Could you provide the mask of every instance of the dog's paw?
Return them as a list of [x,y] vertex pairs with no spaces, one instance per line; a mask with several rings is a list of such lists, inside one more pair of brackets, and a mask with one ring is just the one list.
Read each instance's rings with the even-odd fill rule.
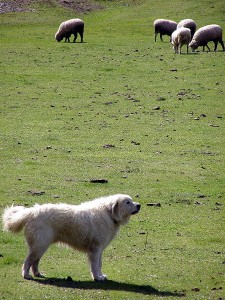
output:
[[107,275],[102,274],[94,278],[95,281],[101,282],[107,280]]
[[34,278],[29,274],[22,274],[23,278],[27,280],[31,280]]
[[42,274],[43,273],[38,272],[34,274],[35,277],[44,278],[46,277]]

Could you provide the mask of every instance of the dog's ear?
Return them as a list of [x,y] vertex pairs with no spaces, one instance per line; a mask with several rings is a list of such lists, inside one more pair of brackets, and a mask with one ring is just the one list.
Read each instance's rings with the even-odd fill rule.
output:
[[118,219],[118,210],[119,204],[117,200],[112,206],[112,217],[116,222]]
[[127,213],[122,204],[121,206],[121,202],[119,199],[112,204],[112,209],[111,214],[112,212],[112,218],[116,224],[117,223],[119,225],[125,225],[129,220],[130,216],[131,215]]
[[113,215],[117,215],[118,209],[119,204],[117,200],[112,206],[112,213]]

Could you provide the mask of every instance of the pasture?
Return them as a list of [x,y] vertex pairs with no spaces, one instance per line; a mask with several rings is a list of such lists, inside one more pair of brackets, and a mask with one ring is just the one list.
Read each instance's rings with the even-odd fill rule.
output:
[[[0,244],[0,294],[2,299],[163,299],[225,299],[225,237],[224,233],[225,217],[225,166],[225,132],[224,119],[225,81],[224,72],[225,54],[218,45],[218,52],[202,52],[201,46],[196,53],[178,55],[173,53],[168,37],[154,42],[153,21],[158,18],[166,18],[178,21],[184,18],[194,18],[198,27],[215,23],[225,28],[225,6],[223,0],[158,1],[144,0],[98,1],[103,9],[75,12],[59,5],[59,1],[32,1],[28,11],[0,13],[1,58],[0,63],[1,104],[0,109],[0,176],[0,213],[11,204],[30,206],[36,203],[61,202],[75,204],[100,196],[125,192],[142,205],[140,213],[132,217],[130,223],[121,229],[119,234],[106,250],[103,257],[103,271],[108,275],[109,281],[102,283],[91,282],[86,256],[67,248],[55,245],[45,254],[40,264],[40,269],[48,278],[28,281],[21,278],[21,268],[27,249],[22,234],[14,235],[3,231],[1,225]],[[85,22],[84,43],[73,43],[55,42],[54,36],[61,22],[74,17],[82,18]],[[105,179],[106,183],[92,182],[93,179]],[[208,45],[213,50],[213,42]],[[95,0],[88,3],[96,4]]]

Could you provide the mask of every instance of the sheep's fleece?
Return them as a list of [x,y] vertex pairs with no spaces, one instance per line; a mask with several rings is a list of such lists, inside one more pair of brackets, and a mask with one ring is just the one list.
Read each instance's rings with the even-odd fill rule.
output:
[[176,30],[177,26],[177,23],[174,21],[166,19],[158,19],[154,21],[155,37],[155,41],[156,43],[157,34],[160,33],[160,37],[161,41],[163,41],[162,36],[165,35],[171,36],[172,32]]
[[130,196],[122,194],[118,194],[96,199],[79,205],[57,204],[47,204],[39,205],[37,204],[32,207],[28,208],[21,206],[13,206],[6,208],[3,217],[3,221],[4,229],[16,233],[20,231],[24,228],[24,232],[29,249],[29,252],[22,269],[22,276],[26,279],[33,279],[29,272],[31,267],[34,276],[43,277],[38,269],[39,261],[50,245],[58,242],[69,245],[73,248],[87,253],[91,267],[91,273],[94,280],[99,281],[103,281],[108,277],[101,272],[102,252],[118,232],[120,225],[126,224],[129,220],[131,215],[139,212],[140,208],[140,204],[133,202]]
[[75,42],[77,38],[77,36],[78,32],[81,38],[81,42],[83,42],[84,24],[84,23],[81,19],[75,18],[77,19],[71,19],[64,22],[60,24],[59,28],[55,35],[55,39],[59,42],[65,38],[65,43],[66,41],[70,42],[70,38],[72,34],[74,35],[74,39],[73,42]]
[[199,46],[203,46],[203,52],[206,46],[209,52],[210,50],[210,49],[208,45],[208,42],[213,41],[215,46],[214,47],[214,51],[218,50],[217,49],[218,42],[221,44],[223,51],[225,50],[224,43],[222,39],[222,27],[218,25],[214,24],[211,25],[207,25],[200,28],[196,31],[194,35],[192,40],[189,45],[192,49],[193,51],[199,47]]
[[188,28],[183,27],[176,29],[172,34],[171,39],[171,43],[175,52],[181,54],[181,48],[183,45],[187,45],[187,54],[188,52],[188,44],[190,43],[191,39],[191,30]]
[[180,21],[177,25],[177,29],[181,28],[182,27],[189,28],[191,31],[191,36],[192,38],[196,30],[197,26],[195,21],[191,19],[184,19]]

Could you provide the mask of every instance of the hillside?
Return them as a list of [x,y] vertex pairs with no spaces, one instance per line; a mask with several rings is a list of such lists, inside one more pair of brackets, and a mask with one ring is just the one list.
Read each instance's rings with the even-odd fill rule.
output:
[[8,0],[4,1],[0,1],[0,13],[17,12],[28,11],[32,11],[35,4],[38,3],[45,2],[51,5],[56,5],[64,7],[75,11],[79,13],[84,13],[103,8],[103,5],[100,4],[95,1],[96,2],[85,0],[57,0],[53,1],[39,0],[34,1],[30,0]]

